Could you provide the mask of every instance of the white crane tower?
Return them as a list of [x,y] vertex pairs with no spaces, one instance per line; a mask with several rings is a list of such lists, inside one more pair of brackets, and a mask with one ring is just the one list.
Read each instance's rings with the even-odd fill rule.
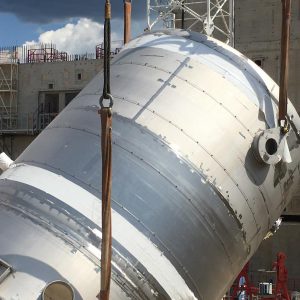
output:
[[151,30],[157,26],[168,28],[182,28],[200,32],[219,39],[228,44],[234,47],[234,0],[204,0],[200,1],[186,0],[147,0],[147,12],[148,30]]

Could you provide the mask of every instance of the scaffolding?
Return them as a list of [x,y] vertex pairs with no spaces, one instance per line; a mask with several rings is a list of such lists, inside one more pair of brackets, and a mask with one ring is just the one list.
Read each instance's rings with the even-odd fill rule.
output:
[[234,0],[204,0],[200,1],[186,0],[147,0],[147,30],[152,30],[158,27],[171,28],[180,28],[199,32],[216,38],[234,47]]
[[39,45],[29,46],[30,49],[27,50],[27,62],[29,63],[50,62],[63,61],[67,61],[68,59],[68,54],[65,52],[61,52],[57,50],[54,44],[41,44]]
[[[123,46],[123,41],[119,40],[120,41],[112,41],[111,44],[111,49],[110,56],[113,57],[118,54]],[[103,59],[104,57],[104,43],[102,43],[96,46],[96,59]]]
[[18,93],[18,47],[7,47],[5,48],[0,48],[0,127],[9,130],[17,128],[17,107],[18,101],[17,97]]

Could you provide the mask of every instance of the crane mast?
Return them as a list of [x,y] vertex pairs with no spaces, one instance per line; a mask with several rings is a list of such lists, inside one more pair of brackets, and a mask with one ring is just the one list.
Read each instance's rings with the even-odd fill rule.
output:
[[180,28],[200,32],[218,39],[234,47],[234,0],[206,0],[202,1],[190,0],[147,0],[147,29],[150,30],[160,27],[169,28]]

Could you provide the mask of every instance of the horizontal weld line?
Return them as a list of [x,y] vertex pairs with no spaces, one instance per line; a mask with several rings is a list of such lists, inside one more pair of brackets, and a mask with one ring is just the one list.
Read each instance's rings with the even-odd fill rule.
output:
[[[166,119],[162,116],[151,110],[147,108],[144,109],[152,113],[169,124],[170,124],[185,135],[187,137],[195,143],[207,153],[223,170],[228,176],[240,192],[241,193],[249,208],[253,216],[253,218],[255,222],[257,230],[259,229],[257,221],[255,217],[252,209],[249,204],[248,199],[245,194],[240,188],[238,184],[232,177],[228,171],[226,169],[214,156],[212,157],[210,153],[203,145],[198,142],[185,132],[180,129],[177,125],[171,122],[171,123]],[[119,99],[138,106],[142,107],[139,103],[128,99],[125,99],[121,97],[114,95],[116,96],[114,97]]]

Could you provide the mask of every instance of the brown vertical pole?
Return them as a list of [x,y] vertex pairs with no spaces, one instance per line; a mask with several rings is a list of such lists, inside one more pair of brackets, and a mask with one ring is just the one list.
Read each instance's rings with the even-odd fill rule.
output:
[[184,29],[185,27],[185,13],[184,8],[185,0],[183,0],[182,3],[181,18],[181,29]]
[[288,98],[287,91],[288,80],[289,62],[289,49],[290,33],[291,11],[291,0],[282,0],[282,25],[281,48],[281,65],[280,82],[279,105],[279,124],[284,130],[286,133],[286,129],[287,103],[287,96]]
[[[111,8],[110,1],[106,0],[105,5],[104,41],[104,76],[103,93],[100,99],[101,133],[102,177],[102,233],[101,256],[101,281],[100,300],[109,300],[110,291],[111,271],[112,245],[112,232],[111,209],[111,199],[112,177],[112,114],[111,110],[113,105],[113,100],[110,91],[110,63],[111,41],[111,29],[110,25],[111,15]],[[106,101],[110,101],[108,105],[104,105]]]
[[102,160],[102,234],[101,257],[101,285],[100,300],[108,300],[110,291],[111,268],[112,246],[112,234],[111,211],[111,196],[112,174],[111,167],[112,169],[112,119],[111,108],[102,107],[100,111],[101,119],[101,138]]
[[130,41],[131,37],[131,9],[132,11],[131,4],[131,0],[124,0],[124,44],[126,44]]

